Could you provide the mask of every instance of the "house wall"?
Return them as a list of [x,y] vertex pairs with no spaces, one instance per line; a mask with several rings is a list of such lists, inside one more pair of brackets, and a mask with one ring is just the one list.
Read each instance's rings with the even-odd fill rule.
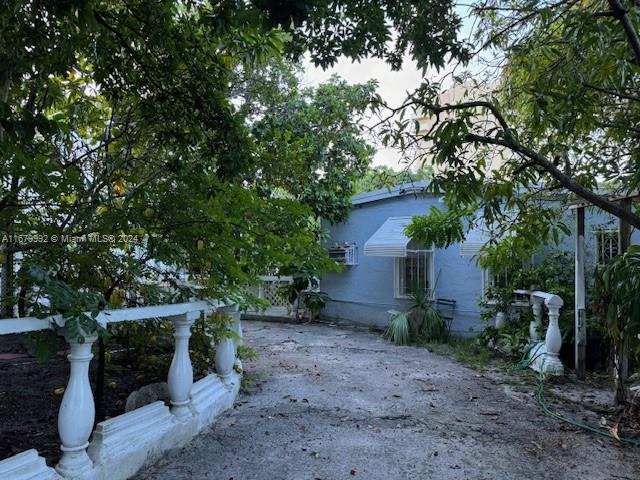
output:
[[[594,279],[593,272],[597,263],[597,231],[601,229],[612,230],[617,230],[619,225],[619,220],[615,217],[595,207],[590,207],[585,209],[585,273],[587,285],[591,285]],[[545,255],[553,251],[561,251],[568,252],[573,259],[575,249],[576,215],[576,210],[567,210],[565,218],[565,224],[570,227],[572,233],[561,238],[559,245],[552,244],[542,250],[536,257],[541,258]],[[640,244],[640,231],[632,227],[631,238],[631,244]]]
[[[322,290],[328,293],[331,299],[322,314],[327,319],[340,319],[373,326],[386,327],[389,321],[388,309],[405,310],[410,306],[408,300],[394,298],[394,259],[390,257],[370,257],[363,254],[364,244],[389,217],[427,214],[432,205],[442,209],[446,208],[438,199],[426,194],[411,194],[355,205],[346,224],[324,225],[331,233],[325,245],[330,245],[334,242],[355,242],[358,248],[358,265],[345,267],[341,272],[328,274],[321,279]],[[460,244],[434,251],[434,273],[435,287],[434,298],[445,298],[457,301],[452,331],[458,334],[467,334],[472,330],[482,329],[478,301],[482,294],[482,271],[476,264],[473,258],[460,256]]]
[[[330,245],[334,242],[355,242],[358,248],[358,265],[345,267],[341,272],[328,274],[322,278],[322,289],[332,298],[321,315],[326,319],[345,320],[372,326],[385,327],[389,324],[389,309],[405,311],[409,305],[409,300],[394,298],[394,259],[390,257],[370,257],[363,254],[364,244],[383,223],[389,217],[427,214],[432,205],[442,209],[446,208],[438,199],[428,194],[393,196],[377,195],[375,201],[355,205],[346,223],[336,225],[324,224],[331,234],[325,245]],[[455,244],[445,249],[435,249],[434,254],[435,298],[444,298],[456,300],[456,310],[451,332],[460,335],[468,335],[487,326],[480,318],[481,310],[478,305],[483,293],[483,272],[474,258],[460,255],[460,244]],[[596,263],[596,231],[600,228],[617,229],[618,220],[596,208],[588,208],[586,212],[585,244],[588,285],[593,279],[593,269]],[[539,258],[552,251],[565,251],[574,256],[575,233],[562,238],[559,245],[551,245],[535,257]],[[575,211],[567,210],[566,224],[575,232]],[[632,244],[640,244],[640,232],[634,229],[632,233]]]

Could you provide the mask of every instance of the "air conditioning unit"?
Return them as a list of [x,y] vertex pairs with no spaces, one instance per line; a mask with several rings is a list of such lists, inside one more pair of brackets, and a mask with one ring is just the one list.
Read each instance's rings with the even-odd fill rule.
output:
[[329,257],[338,263],[350,266],[356,265],[358,264],[357,251],[357,246],[353,243],[349,243],[345,242],[343,243],[334,243],[334,245],[328,248]]

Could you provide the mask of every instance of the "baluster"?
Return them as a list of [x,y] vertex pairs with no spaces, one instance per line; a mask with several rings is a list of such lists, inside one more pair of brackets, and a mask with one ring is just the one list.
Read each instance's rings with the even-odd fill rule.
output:
[[532,296],[531,298],[532,308],[534,319],[530,323],[529,334],[530,332],[530,346],[536,343],[541,340],[540,332],[542,324],[542,305],[543,299],[538,297]]
[[186,420],[190,414],[189,406],[190,402],[190,394],[193,383],[193,370],[189,352],[189,339],[191,335],[190,328],[193,323],[199,316],[201,312],[190,312],[183,315],[171,317],[175,330],[174,336],[175,340],[175,349],[168,375],[168,387],[172,412],[179,420]]
[[556,374],[562,374],[564,369],[559,357],[560,350],[562,345],[562,338],[558,322],[560,311],[564,301],[556,296],[545,302],[548,309],[549,323],[545,338],[546,355],[544,367],[545,372]]
[[95,419],[95,406],[88,375],[90,362],[93,357],[91,350],[97,336],[84,336],[84,343],[79,343],[76,337],[64,336],[70,347],[70,353],[67,357],[70,363],[70,377],[62,399],[58,417],[58,426],[59,434],[62,444],[61,449],[63,454],[55,469],[63,476],[73,478],[91,469],[93,464],[88,455],[86,450]]
[[216,346],[215,361],[215,365],[217,374],[224,382],[228,382],[233,372],[233,368],[236,361],[235,349],[236,349],[233,339],[229,338],[225,338],[217,342]]
[[239,338],[235,340],[236,352],[237,354],[237,347],[243,345],[243,335],[241,323],[241,313],[238,311],[231,314],[233,320],[232,329]]

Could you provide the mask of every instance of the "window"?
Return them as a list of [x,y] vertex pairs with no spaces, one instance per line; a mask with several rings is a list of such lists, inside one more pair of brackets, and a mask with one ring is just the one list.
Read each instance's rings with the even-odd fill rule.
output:
[[489,289],[496,288],[504,288],[508,287],[511,275],[511,270],[506,268],[494,273],[492,269],[488,269],[483,271],[483,287],[482,289],[483,293],[483,297],[486,298]]
[[424,291],[430,296],[432,295],[433,279],[433,251],[429,250],[407,250],[407,257],[400,257],[395,259],[394,278],[394,296],[397,298],[406,298],[410,296],[413,289],[418,289]]
[[518,273],[533,268],[534,264],[533,254],[530,259],[522,262],[521,268],[502,268],[499,272],[494,272],[493,269],[487,269],[483,270],[482,285],[483,298],[486,300],[488,291],[494,288],[499,289],[503,289],[511,287],[516,288],[530,288],[527,286],[514,284],[513,286],[514,276],[517,280]]
[[489,282],[491,287],[501,288],[505,288],[509,286],[509,283],[511,275],[511,270],[506,268],[496,273],[490,272],[489,278]]
[[601,266],[605,265],[615,256],[619,254],[619,237],[618,230],[611,230],[601,229],[596,231],[596,250],[597,263]]

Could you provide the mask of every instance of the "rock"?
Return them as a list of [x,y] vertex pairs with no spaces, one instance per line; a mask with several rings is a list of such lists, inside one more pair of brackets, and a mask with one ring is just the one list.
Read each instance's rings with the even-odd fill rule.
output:
[[131,393],[127,398],[125,408],[125,412],[129,412],[136,409],[160,400],[167,402],[169,399],[169,394],[167,382],[159,382],[146,385]]

